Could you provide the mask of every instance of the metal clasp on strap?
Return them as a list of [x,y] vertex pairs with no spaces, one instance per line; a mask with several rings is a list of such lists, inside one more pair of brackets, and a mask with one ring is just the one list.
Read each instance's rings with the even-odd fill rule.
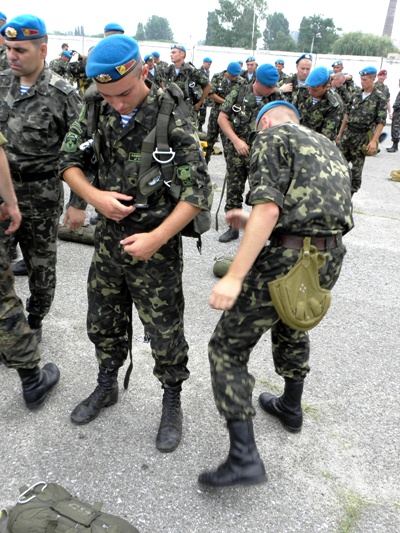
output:
[[234,113],[238,113],[241,112],[242,108],[241,106],[237,106],[235,103],[233,106],[232,104],[232,110]]
[[39,482],[33,485],[20,495],[17,501],[17,503],[21,504],[25,504],[27,503],[36,497],[36,495],[32,495],[30,498],[24,499],[22,499],[37,487],[37,486],[44,485],[44,486],[41,491],[42,493],[46,488],[48,483],[44,482]]
[[82,151],[85,151],[89,149],[93,144],[93,139],[90,139],[79,145],[79,149]]
[[[157,163],[162,164],[167,164],[173,161],[173,160],[175,156],[175,152],[170,147],[169,151],[161,151],[156,148],[153,152],[152,156]],[[161,160],[157,157],[160,155],[164,156],[168,155],[170,156],[168,160]]]

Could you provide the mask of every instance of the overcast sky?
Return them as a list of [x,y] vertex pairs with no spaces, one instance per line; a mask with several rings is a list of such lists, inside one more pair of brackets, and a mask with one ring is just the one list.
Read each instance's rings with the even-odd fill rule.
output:
[[[24,13],[34,14],[44,19],[49,32],[56,30],[63,31],[72,31],[77,26],[83,26],[86,34],[101,33],[107,22],[117,22],[122,25],[129,36],[135,34],[138,22],[145,24],[152,15],[164,17],[168,19],[176,41],[186,44],[193,44],[205,38],[208,11],[216,9],[219,5],[218,0],[175,0],[171,2],[167,0],[152,0],[148,2],[138,2],[134,0],[119,0],[105,3],[93,0],[69,0],[62,2],[47,0],[9,0],[0,3],[0,9],[9,19]],[[267,0],[268,14],[281,11],[288,20],[291,32],[298,29],[303,16],[319,15],[325,18],[332,18],[337,28],[342,28],[344,32],[357,31],[382,35],[389,0],[379,2],[352,0],[318,0]],[[400,6],[398,6],[392,39],[400,39]],[[265,27],[265,23],[261,22],[261,32]]]

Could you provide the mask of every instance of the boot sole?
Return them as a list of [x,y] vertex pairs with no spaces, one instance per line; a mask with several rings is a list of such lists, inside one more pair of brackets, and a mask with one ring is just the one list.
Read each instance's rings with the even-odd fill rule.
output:
[[245,486],[249,486],[264,483],[268,481],[267,474],[254,478],[244,479],[240,479],[236,480],[231,483],[221,484],[215,484],[200,480],[200,476],[198,479],[198,483],[201,485],[212,488],[217,488],[231,487],[240,485]]

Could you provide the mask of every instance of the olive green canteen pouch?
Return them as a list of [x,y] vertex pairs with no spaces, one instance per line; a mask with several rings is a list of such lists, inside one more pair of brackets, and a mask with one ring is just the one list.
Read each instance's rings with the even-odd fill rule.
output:
[[281,320],[291,328],[304,331],[311,329],[319,323],[328,311],[331,300],[331,291],[320,287],[318,271],[325,263],[325,258],[311,243],[311,237],[305,237],[298,261],[286,275],[268,283],[272,302]]

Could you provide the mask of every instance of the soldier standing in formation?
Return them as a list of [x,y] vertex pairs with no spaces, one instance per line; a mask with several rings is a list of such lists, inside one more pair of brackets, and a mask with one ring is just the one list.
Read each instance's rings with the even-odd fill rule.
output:
[[285,79],[279,83],[278,87],[280,91],[279,96],[290,102],[296,97],[297,104],[308,98],[308,93],[306,85],[306,80],[312,68],[312,55],[304,52],[296,61],[296,73],[294,74],[287,75]]
[[86,106],[65,137],[60,164],[61,176],[78,195],[103,214],[96,228],[94,255],[88,277],[88,336],[95,346],[99,366],[98,385],[92,394],[73,410],[71,418],[75,424],[86,424],[96,418],[102,409],[118,402],[118,371],[128,356],[132,307],[134,303],[149,338],[155,363],[154,373],[163,387],[163,410],[156,441],[157,450],[171,453],[180,443],[182,432],[181,388],[183,382],[189,378],[188,361],[188,346],[184,333],[184,303],[182,287],[182,241],[180,232],[201,209],[210,210],[212,189],[202,149],[183,102],[175,108],[169,119],[168,134],[171,149],[175,154],[176,173],[183,185],[180,200],[174,209],[163,187],[152,195],[148,208],[135,208],[143,141],[156,124],[162,92],[147,80],[148,66],[142,64],[138,43],[132,38],[122,35],[111,35],[97,44],[88,58],[87,75],[93,78],[103,99],[99,110],[94,145],[98,171],[96,187],[85,178],[86,165],[85,154],[78,148],[88,137],[87,131],[91,120]]
[[286,76],[286,75],[283,70],[284,68],[284,60],[282,59],[277,59],[275,62],[275,67],[277,68],[279,75],[279,82],[283,82],[285,80]]
[[[2,71],[9,68],[9,64],[8,62],[4,36],[0,35],[0,71]],[[6,15],[1,12],[0,13],[0,28],[6,23],[7,19]]]
[[387,108],[389,116],[390,118],[392,113],[390,99],[390,94],[389,87],[384,83],[387,78],[387,71],[383,69],[378,72],[377,77],[377,81],[375,82],[375,86],[382,91],[383,94],[387,102]]
[[[400,92],[397,93],[396,99],[393,105],[393,114],[389,116],[392,121],[391,126],[391,134],[392,146],[386,149],[387,152],[393,153],[398,151],[398,146],[400,139]],[[399,88],[400,86],[400,79],[399,81]]]
[[50,61],[49,68],[61,77],[69,80],[68,70],[68,66],[72,56],[68,51],[64,50],[61,53],[60,57],[57,58]]
[[148,79],[158,88],[164,89],[164,85],[163,78],[161,73],[158,69],[154,62],[154,57],[152,54],[148,54],[144,57],[144,61],[148,66]]
[[[43,20],[31,15],[22,15],[15,18],[2,27],[1,33],[5,38],[10,69],[0,73],[0,127],[8,141],[5,149],[10,165],[11,174],[23,219],[20,228],[12,234],[4,236],[6,248],[9,252],[19,243],[28,271],[30,295],[27,301],[28,323],[41,340],[42,320],[48,314],[54,297],[56,281],[57,234],[63,206],[63,186],[58,176],[57,167],[62,140],[69,127],[79,114],[81,107],[80,100],[73,87],[46,67],[45,62],[48,38]],[[71,229],[84,220],[71,220]],[[5,231],[2,225],[0,231]]]
[[249,56],[246,60],[246,69],[241,75],[249,85],[251,83],[255,80],[255,73],[257,69],[257,65],[256,60],[254,56]]
[[[285,381],[284,393],[279,398],[269,392],[261,394],[259,401],[263,410],[279,419],[287,431],[298,432],[302,429],[302,415],[301,400],[305,378],[310,370],[309,363],[310,350],[308,333],[288,326],[280,319],[272,303],[268,283],[286,274],[296,262],[305,237],[312,237],[311,241],[325,258],[325,266],[318,272],[321,287],[331,289],[337,281],[346,251],[341,237],[353,227],[349,169],[345,159],[333,143],[321,135],[298,124],[298,110],[286,101],[275,101],[263,107],[257,117],[258,133],[252,143],[248,203],[252,208],[251,214],[236,209],[226,217],[234,227],[246,227],[238,252],[226,276],[214,287],[210,299],[210,306],[224,311],[209,342],[209,358],[213,391],[218,411],[226,419],[230,442],[228,458],[217,470],[205,472],[199,476],[199,483],[209,486],[227,486],[241,483],[249,485],[266,481],[267,477],[263,463],[257,451],[252,422],[255,412],[251,401],[255,380],[248,370],[248,363],[252,349],[264,333],[271,329],[271,333],[275,370]],[[312,195],[304,192],[312,189]]]
[[[199,112],[199,126],[198,131],[201,132],[206,120],[207,109],[208,101],[209,103],[209,98],[207,97],[206,99],[200,107]],[[206,57],[203,59],[203,63],[201,69],[204,73],[209,82],[210,80],[210,70],[212,62],[212,60],[210,57]]]

